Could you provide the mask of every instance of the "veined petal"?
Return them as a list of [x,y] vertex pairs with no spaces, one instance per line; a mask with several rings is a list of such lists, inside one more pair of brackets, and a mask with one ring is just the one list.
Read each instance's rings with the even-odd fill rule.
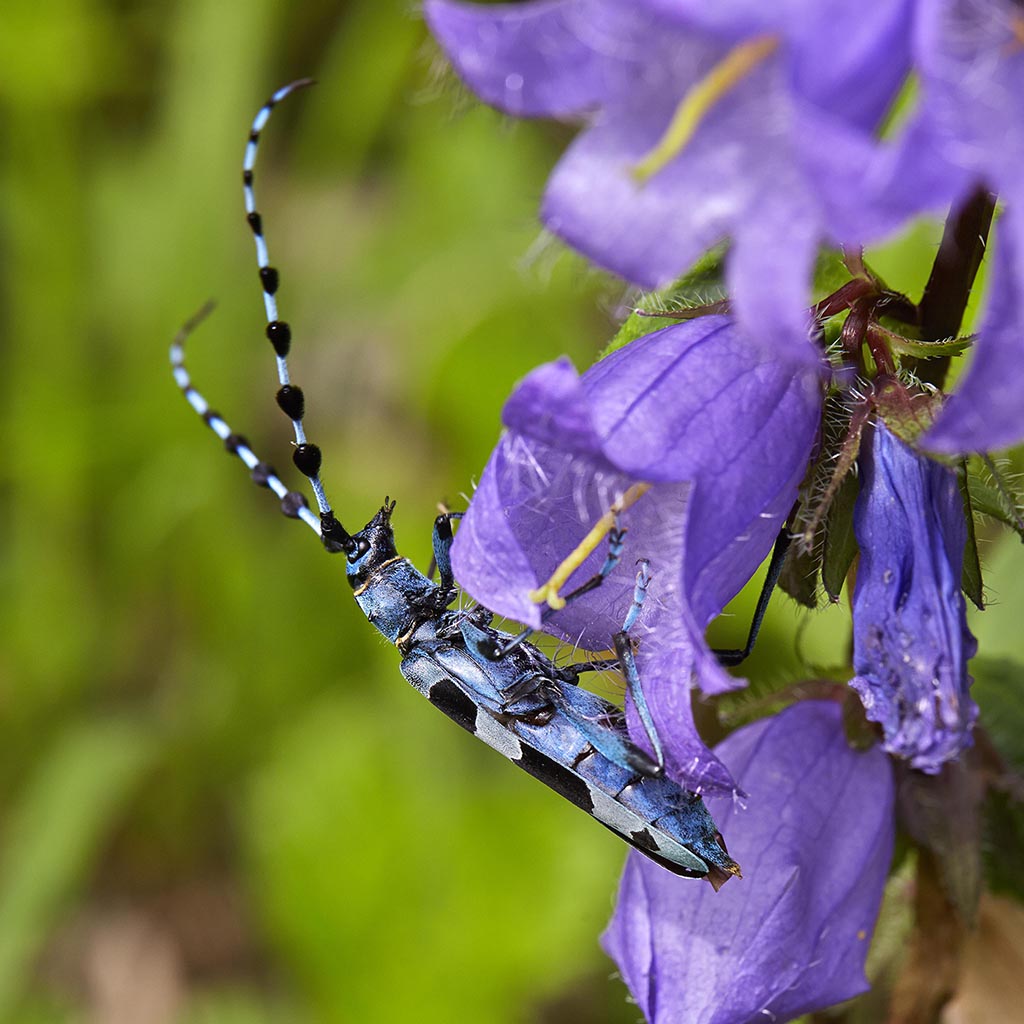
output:
[[[762,560],[792,504],[817,433],[821,399],[820,371],[768,358],[725,317],[706,317],[664,328],[610,354],[573,383],[567,363],[554,364],[531,373],[509,401],[504,419],[512,428],[495,451],[456,539],[453,556],[457,576],[473,596],[503,614],[514,615],[512,604],[521,609],[521,598],[513,593],[538,587],[629,486],[639,481],[655,484],[651,492],[622,514],[623,525],[630,528],[629,553],[651,559],[654,569],[670,550],[688,551],[680,577],[700,630],[743,585]],[[589,637],[601,647],[624,615],[632,595],[633,569],[618,570],[624,606],[616,597],[610,619],[593,620],[616,588],[612,580],[554,618],[566,638]],[[517,536],[535,578],[525,579],[523,560],[481,573],[479,563],[490,546],[485,539],[499,520]],[[600,567],[606,551],[597,549],[572,579],[579,583]],[[537,612],[522,621],[537,624]],[[470,546],[480,556],[466,559]],[[686,512],[692,500],[696,515]]]
[[581,379],[569,360],[563,357],[558,361],[540,366],[523,379],[505,405],[502,416],[503,424],[512,431],[566,451],[597,458],[602,458],[602,443],[593,423],[591,410]]
[[[645,693],[660,735],[666,740],[672,774],[692,787],[712,788],[722,781],[696,747],[689,704],[692,685],[712,694],[743,684],[720,666],[704,640],[704,629],[758,568],[789,513],[816,438],[821,406],[820,370],[768,358],[725,317],[704,317],[658,331],[614,352],[578,379],[564,361],[531,373],[507,404],[505,419],[510,428],[491,457],[456,538],[452,559],[456,577],[470,594],[494,610],[539,628],[542,610],[527,596],[547,579],[613,504],[639,482],[651,488],[618,516],[628,532],[621,562],[599,587],[550,616],[544,629],[588,651],[606,651],[632,603],[637,559],[648,559],[653,577],[636,632]],[[600,571],[609,549],[602,539],[569,579],[565,593]]]
[[846,743],[838,704],[808,700],[732,734],[715,751],[750,795],[746,805],[720,798],[707,801],[732,853],[744,866],[744,880],[715,894],[707,887],[689,886],[631,853],[624,873],[615,914],[602,940],[650,1024],[743,1024],[763,1020],[784,1021],[831,1005],[867,989],[863,968],[891,856],[894,830],[892,773],[888,760],[878,748],[856,753]]
[[936,773],[945,761],[957,757],[972,741],[970,733],[978,711],[968,691],[972,680],[965,665],[977,646],[966,625],[965,602],[960,587],[966,528],[963,503],[953,470],[917,454],[878,423],[870,444],[863,447],[860,462],[862,485],[855,509],[854,530],[861,554],[853,603],[855,677],[850,684],[860,695],[868,718],[882,725],[888,752],[907,759],[913,768]]

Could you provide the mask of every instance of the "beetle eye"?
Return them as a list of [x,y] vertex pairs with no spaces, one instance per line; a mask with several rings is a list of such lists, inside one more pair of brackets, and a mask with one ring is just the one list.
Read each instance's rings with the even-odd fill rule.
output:
[[349,562],[353,564],[363,557],[370,549],[370,543],[364,538],[360,538],[347,557]]

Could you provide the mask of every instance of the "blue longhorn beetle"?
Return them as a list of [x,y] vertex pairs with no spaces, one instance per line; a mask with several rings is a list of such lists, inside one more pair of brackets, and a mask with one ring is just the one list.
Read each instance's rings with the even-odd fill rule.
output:
[[[320,477],[321,451],[304,436],[304,392],[290,381],[287,362],[292,333],[277,311],[278,270],[271,266],[252,184],[259,137],[275,105],[296,89],[312,83],[305,78],[279,89],[255,115],[245,152],[243,178],[246,218],[253,232],[267,320],[266,334],[275,349],[280,386],[276,403],[292,421],[295,437],[294,464],[311,482],[319,510],[314,514],[303,495],[287,489],[273,468],[258,458],[245,438],[235,432],[192,385],[184,360],[184,340],[210,310],[207,306],[182,327],[169,352],[175,380],[190,405],[250,471],[253,481],[277,495],[286,516],[301,520],[317,534],[328,552],[345,554],[346,573],[357,603],[372,624],[400,651],[402,676],[448,717],[589,814],[636,849],[679,876],[707,878],[716,889],[739,872],[700,796],[684,789],[664,774],[660,746],[640,685],[629,632],[641,608],[649,579],[647,562],[640,560],[633,604],[619,633],[613,638],[617,659],[559,666],[526,640],[529,630],[515,636],[492,628],[492,613],[480,606],[467,611],[450,609],[457,593],[451,566],[452,522],[460,513],[441,513],[434,522],[433,547],[439,582],[434,582],[397,553],[391,522],[394,503],[387,499],[364,529],[350,535],[329,506]],[[612,667],[621,670],[656,755],[654,759],[628,737],[622,709],[577,685],[582,672]],[[620,560],[624,532],[614,522],[621,505],[610,512],[609,553],[602,571],[562,599],[567,602],[598,585]],[[759,618],[743,651],[719,652],[723,662],[736,663],[750,650]],[[772,586],[782,562],[777,550],[769,574]],[[578,548],[576,560],[567,560],[560,569],[572,568],[582,560]]]

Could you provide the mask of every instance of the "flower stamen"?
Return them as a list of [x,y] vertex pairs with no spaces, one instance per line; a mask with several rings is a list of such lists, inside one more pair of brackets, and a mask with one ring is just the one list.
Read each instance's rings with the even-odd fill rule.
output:
[[536,604],[547,603],[554,611],[563,608],[567,601],[558,593],[572,574],[599,545],[616,526],[618,515],[636,503],[650,488],[650,484],[642,482],[631,485],[626,491],[598,521],[572,552],[563,560],[549,579],[541,587],[530,592],[529,599]]
[[778,38],[773,35],[762,35],[739,44],[715,65],[706,76],[690,88],[680,102],[664,134],[651,150],[632,168],[631,174],[638,183],[643,184],[662,169],[684,149],[711,108],[777,48]]

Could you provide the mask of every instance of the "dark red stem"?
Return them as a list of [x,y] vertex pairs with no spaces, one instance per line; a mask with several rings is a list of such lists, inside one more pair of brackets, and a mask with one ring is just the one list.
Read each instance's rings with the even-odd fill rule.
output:
[[[924,341],[936,341],[954,337],[958,334],[971,289],[985,252],[995,205],[995,195],[984,187],[979,187],[961,206],[953,208],[947,218],[941,243],[919,305],[921,336]],[[948,370],[950,360],[948,356],[920,362],[916,371],[923,381],[941,388]]]

